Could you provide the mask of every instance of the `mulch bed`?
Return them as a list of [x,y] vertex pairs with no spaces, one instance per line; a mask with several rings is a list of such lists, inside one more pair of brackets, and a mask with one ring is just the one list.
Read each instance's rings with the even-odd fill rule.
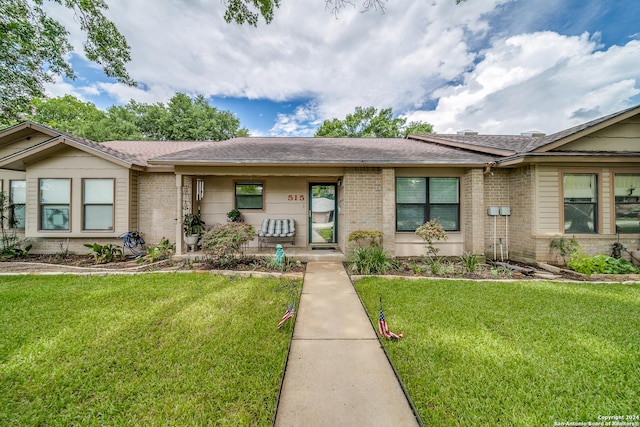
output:
[[[304,262],[289,264],[285,270],[269,268],[263,259],[246,258],[232,264],[221,265],[210,260],[202,259],[193,261],[168,259],[152,263],[139,261],[134,258],[126,258],[119,261],[102,264],[97,264],[92,256],[71,254],[66,256],[56,255],[31,255],[21,258],[0,261],[0,273],[78,272],[113,272],[117,271],[130,272],[177,271],[207,271],[285,273],[303,274],[307,265]],[[640,275],[596,275],[588,276],[571,271],[565,267],[554,265],[545,265],[549,269],[513,261],[505,261],[503,265],[481,264],[475,273],[464,272],[459,267],[452,271],[434,274],[427,268],[417,272],[412,266],[419,259],[413,258],[398,259],[400,266],[386,273],[391,276],[470,279],[475,280],[565,280],[591,282],[640,282]]]

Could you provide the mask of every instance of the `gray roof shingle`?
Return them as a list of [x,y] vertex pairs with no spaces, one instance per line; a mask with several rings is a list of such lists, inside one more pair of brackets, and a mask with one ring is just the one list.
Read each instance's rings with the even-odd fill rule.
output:
[[213,142],[201,147],[160,156],[150,160],[150,164],[293,164],[363,165],[390,164],[425,165],[430,164],[484,164],[494,161],[495,156],[448,147],[409,139],[369,138],[293,138],[242,137],[229,140]]

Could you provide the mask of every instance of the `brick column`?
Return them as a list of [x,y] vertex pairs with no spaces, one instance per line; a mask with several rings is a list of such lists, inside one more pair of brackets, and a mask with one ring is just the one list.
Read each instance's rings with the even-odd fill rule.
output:
[[486,210],[484,198],[484,175],[482,169],[468,169],[462,178],[462,220],[464,239],[464,251],[479,255],[485,255],[484,240],[485,222]]
[[183,178],[182,174],[176,173],[176,207],[175,205],[177,219],[175,235],[176,239],[176,255],[180,255],[184,253],[186,248],[184,243],[182,226],[183,208]]
[[383,247],[390,255],[395,256],[395,251],[396,216],[395,201],[396,203],[395,186],[395,169],[388,168],[390,169],[382,169],[382,220],[383,242]]

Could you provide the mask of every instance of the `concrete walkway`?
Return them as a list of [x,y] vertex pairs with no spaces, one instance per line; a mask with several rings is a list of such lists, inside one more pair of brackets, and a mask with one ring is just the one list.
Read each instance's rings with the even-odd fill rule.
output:
[[275,422],[276,427],[351,426],[418,426],[418,423],[377,338],[376,333],[341,263],[335,262],[310,262],[307,266],[300,303],[297,312],[294,334]]

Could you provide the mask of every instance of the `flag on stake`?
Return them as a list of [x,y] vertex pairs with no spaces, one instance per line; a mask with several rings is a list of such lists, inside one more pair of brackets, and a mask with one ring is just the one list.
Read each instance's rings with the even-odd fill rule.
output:
[[278,330],[288,319],[293,317],[295,312],[294,307],[294,302],[292,301],[282,318],[278,324],[277,326]]
[[387,339],[394,338],[398,339],[403,337],[404,335],[403,333],[399,334],[396,334],[390,331],[387,325],[384,314],[382,308],[382,303],[380,302],[379,316],[378,325],[378,331],[380,335],[386,337]]

